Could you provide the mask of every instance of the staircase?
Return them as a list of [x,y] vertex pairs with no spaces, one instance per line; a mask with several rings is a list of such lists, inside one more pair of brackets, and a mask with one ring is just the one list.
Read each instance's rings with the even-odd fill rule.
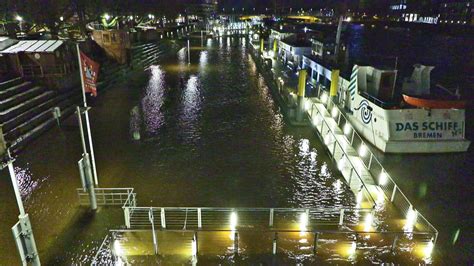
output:
[[53,107],[60,107],[63,119],[74,111],[73,103],[79,99],[80,95],[80,90],[63,93],[59,93],[55,91],[46,89],[45,87],[36,85],[30,81],[26,81],[22,78],[18,77],[0,83],[0,121],[6,143],[13,153],[55,124],[56,120],[53,115]]

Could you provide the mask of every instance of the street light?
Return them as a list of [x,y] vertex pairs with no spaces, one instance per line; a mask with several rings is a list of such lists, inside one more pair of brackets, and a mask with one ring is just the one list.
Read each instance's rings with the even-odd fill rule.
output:
[[15,18],[17,21],[22,22],[23,20],[24,19],[20,16],[18,14]]
[[107,20],[111,19],[110,18],[110,15],[107,13],[105,13],[103,17]]

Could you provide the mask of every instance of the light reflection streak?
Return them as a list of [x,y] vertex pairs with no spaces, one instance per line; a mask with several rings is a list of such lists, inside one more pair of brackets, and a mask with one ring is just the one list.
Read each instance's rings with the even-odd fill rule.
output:
[[145,91],[145,94],[142,100],[142,107],[144,120],[144,124],[146,132],[150,134],[156,134],[158,130],[162,127],[165,122],[163,113],[161,109],[164,102],[164,91],[165,93],[164,84],[165,86],[164,77],[164,72],[160,66],[152,66],[150,69],[150,79]]

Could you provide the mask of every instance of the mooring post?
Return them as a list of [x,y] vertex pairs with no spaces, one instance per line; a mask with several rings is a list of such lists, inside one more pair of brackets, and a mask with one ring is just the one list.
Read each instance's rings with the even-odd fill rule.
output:
[[300,71],[299,69],[299,77],[297,95],[298,103],[296,119],[297,122],[301,122],[303,120],[303,116],[305,111],[305,96],[306,82],[307,72],[305,69],[301,69]]

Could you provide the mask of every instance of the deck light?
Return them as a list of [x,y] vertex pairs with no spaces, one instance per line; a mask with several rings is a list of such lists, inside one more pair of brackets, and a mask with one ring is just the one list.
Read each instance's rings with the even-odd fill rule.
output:
[[364,225],[364,231],[368,232],[371,229],[373,220],[373,215],[372,213],[368,213],[365,218]]
[[300,231],[302,231],[302,232],[307,230],[308,222],[309,218],[307,213],[305,212],[306,213],[302,213],[301,212],[299,221]]
[[321,102],[324,104],[326,104],[328,99],[328,97],[326,93],[324,93],[321,97]]
[[337,165],[338,165],[338,168],[341,172],[345,166],[345,159],[344,157],[340,159]]
[[363,143],[362,143],[359,149],[359,156],[364,157],[367,155],[367,146]]
[[351,256],[355,255],[357,245],[355,241],[353,243],[352,241],[350,248],[349,246],[348,255]]
[[379,185],[383,186],[386,185],[386,184],[388,180],[388,179],[387,175],[385,171],[383,171],[380,173],[379,180]]
[[59,19],[61,20],[59,21],[61,21],[65,20],[64,19],[63,15],[62,17],[61,15]]
[[411,204],[407,213],[406,219],[406,223],[403,229],[407,232],[412,232],[413,230],[413,228],[416,222],[417,216],[418,215],[416,210],[414,210]]
[[424,250],[425,259],[426,258],[430,258],[432,254],[434,247],[434,243],[432,238],[428,243]]
[[116,256],[120,256],[119,257],[123,255],[123,250],[121,246],[119,241],[117,240],[115,240],[113,246],[113,250]]
[[349,123],[347,121],[344,127],[344,134],[348,135],[351,131],[351,127]]
[[328,135],[326,135],[325,140],[325,144],[328,145],[329,145],[329,144],[331,141],[331,137],[328,133]]
[[337,107],[334,106],[332,110],[332,114],[331,112],[333,118],[336,118],[338,114],[338,110]]
[[192,247],[191,245],[192,251],[192,255],[194,258],[197,254],[197,244],[196,239],[192,239]]
[[360,189],[357,195],[356,200],[356,205],[359,206],[362,201],[363,195],[362,189]]
[[236,212],[232,212],[230,216],[230,229],[233,231],[237,230],[236,229],[238,219],[237,214]]

